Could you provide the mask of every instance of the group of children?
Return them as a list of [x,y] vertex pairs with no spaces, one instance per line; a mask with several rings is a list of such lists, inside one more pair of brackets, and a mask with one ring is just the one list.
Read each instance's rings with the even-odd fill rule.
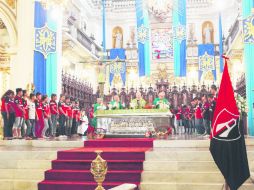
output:
[[58,104],[57,101],[57,94],[52,94],[50,99],[47,95],[43,95],[39,92],[35,94],[31,93],[29,96],[27,91],[20,88],[16,88],[16,94],[11,90],[9,90],[2,96],[1,101],[1,112],[4,123],[4,139],[8,140],[13,139],[20,139],[24,138],[29,140],[32,139],[42,138],[57,137],[55,136],[64,137],[71,136],[77,134],[79,126],[83,126],[83,127],[88,125],[88,120],[84,109],[80,110],[79,102],[72,99],[61,94]]
[[213,118],[216,103],[216,99],[217,87],[213,84],[211,88],[211,93],[200,98],[196,97],[192,100],[190,105],[184,105],[177,107],[179,108],[173,111],[175,120],[174,124],[175,128],[175,133],[180,133],[181,126],[185,127],[184,128],[184,133],[190,134],[194,133],[206,136],[210,135],[211,128],[212,126],[211,125]]

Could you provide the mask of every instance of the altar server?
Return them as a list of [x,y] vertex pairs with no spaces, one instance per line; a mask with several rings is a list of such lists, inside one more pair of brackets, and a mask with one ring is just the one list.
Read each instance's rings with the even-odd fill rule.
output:
[[89,122],[88,119],[88,118],[84,109],[82,109],[80,115],[80,119],[81,123],[78,127],[77,132],[78,134],[83,136],[86,131],[87,131]]

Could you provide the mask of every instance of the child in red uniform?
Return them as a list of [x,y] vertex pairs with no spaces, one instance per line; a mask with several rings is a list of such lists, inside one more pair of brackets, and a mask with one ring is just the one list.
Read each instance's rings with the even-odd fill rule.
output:
[[177,134],[179,134],[179,129],[181,125],[181,120],[182,110],[181,106],[178,106],[178,108],[175,112],[175,123]]
[[45,138],[49,138],[46,136],[46,132],[49,128],[49,124],[50,112],[50,107],[48,101],[48,96],[46,95],[45,94],[42,98],[42,107],[43,113],[44,123],[44,127],[42,131],[42,137]]
[[51,97],[50,103],[51,119],[52,123],[51,128],[51,136],[54,137],[56,136],[57,120],[59,114],[58,110],[58,106],[56,102],[57,98],[57,95],[56,94],[52,94]]
[[16,107],[14,100],[15,96],[14,92],[12,92],[9,97],[10,97],[8,104],[9,118],[9,125],[8,130],[9,128],[9,135],[10,133],[12,138],[13,136],[13,131],[12,133],[13,129],[15,120],[15,105]]
[[4,139],[6,140],[11,139],[12,133],[9,128],[10,118],[10,112],[8,104],[9,104],[10,100],[10,95],[15,93],[11,90],[9,90],[2,96],[1,101],[1,112],[4,124]]
[[183,108],[183,123],[185,131],[184,133],[189,133],[189,125],[190,117],[189,119],[190,111],[190,110],[188,106],[184,105]]
[[196,130],[198,134],[203,134],[204,132],[203,126],[202,123],[203,125],[202,109],[202,105],[201,100],[197,98],[198,99],[195,99],[196,106],[195,111],[195,124]]
[[80,102],[76,101],[74,106],[73,113],[73,118],[72,129],[72,133],[73,135],[77,134],[77,127],[79,126],[80,118],[80,112],[79,103]]
[[24,114],[24,118],[22,126],[23,130],[23,137],[24,135],[27,140],[31,140],[31,139],[27,133],[27,131],[31,131],[31,125],[29,121],[29,115],[28,104],[27,99],[28,101],[28,95],[26,90],[23,90],[23,95],[22,99],[24,111],[25,112]]
[[69,97],[66,97],[65,102],[66,109],[67,113],[66,130],[66,132],[65,130],[66,135],[70,137],[71,135],[71,130],[73,118],[73,110],[71,101]]
[[39,93],[36,93],[36,99],[35,103],[36,111],[36,119],[37,123],[36,121],[35,133],[37,138],[41,138],[42,136],[42,131],[44,127],[44,123],[43,112],[41,99],[42,97],[41,93],[37,92]]
[[14,105],[15,116],[15,120],[13,130],[13,138],[17,138],[22,139],[21,133],[21,129],[24,117],[24,115],[25,111],[24,111],[22,98],[23,92],[21,88],[17,88],[16,91],[16,95],[14,99],[15,107]]
[[59,117],[59,137],[64,136],[65,136],[65,125],[67,117],[67,112],[65,104],[65,97],[64,95],[60,95],[60,99],[58,103]]

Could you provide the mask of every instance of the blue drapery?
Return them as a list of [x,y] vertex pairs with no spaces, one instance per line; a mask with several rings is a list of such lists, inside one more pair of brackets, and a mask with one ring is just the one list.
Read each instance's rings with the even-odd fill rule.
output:
[[215,57],[215,53],[214,44],[200,44],[199,46],[198,44],[198,48],[199,66],[199,82],[201,79],[202,75],[204,71],[211,71],[213,73],[214,79],[215,81],[216,79],[216,74]]
[[[115,48],[117,49],[111,49],[110,52],[110,59],[113,60],[117,59],[118,57],[120,60],[124,60],[126,59],[125,54],[125,49],[119,48]],[[121,64],[123,72],[120,73],[121,78],[123,83],[123,85],[125,85],[126,79],[126,63],[118,62],[118,64]],[[110,85],[111,85],[114,78],[115,74],[119,74],[118,73],[114,73],[110,72],[110,78],[109,76],[110,81]]]
[[149,20],[148,12],[144,7],[143,0],[137,0],[135,1],[136,5],[136,11],[137,27],[138,31],[142,24],[147,30],[148,28],[148,39],[147,39],[143,42],[138,42],[139,61],[139,76],[149,76],[150,74],[150,67],[151,63],[150,52],[150,39]]
[[[254,58],[254,44],[249,43],[247,44],[248,43],[244,44],[244,60],[246,72],[246,89],[248,109],[248,124],[249,134],[253,136],[254,136],[254,113],[253,111],[254,95],[253,91],[254,87],[254,76],[253,74],[254,66],[253,62]],[[253,8],[254,8],[254,0],[244,0],[242,1],[243,11],[243,17],[244,19],[250,16]]]
[[[40,92],[44,94],[46,94],[46,61],[42,53],[35,51],[34,52],[34,80],[35,90],[36,92]],[[47,21],[47,11],[42,7],[40,2],[36,1],[35,2],[34,24],[34,27],[37,28],[43,27]]]
[[[174,58],[174,72],[175,76],[179,77],[183,77],[186,76],[186,28],[186,0],[175,0],[176,4],[173,10],[173,28],[174,36],[173,40]],[[185,33],[184,34],[184,35],[181,34]]]
[[223,35],[222,26],[222,22],[221,13],[219,16],[219,46],[220,62],[220,72],[223,72],[224,66],[224,61],[222,57],[223,53]]

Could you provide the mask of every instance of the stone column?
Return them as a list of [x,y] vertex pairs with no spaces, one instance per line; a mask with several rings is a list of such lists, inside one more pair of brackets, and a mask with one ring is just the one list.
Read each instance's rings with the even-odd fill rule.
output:
[[16,54],[13,54],[10,59],[11,59],[10,64],[11,64],[10,73],[11,76],[10,83],[11,88],[14,89],[18,87],[26,88],[26,85],[33,82],[33,61],[34,39],[34,0],[17,0],[17,26],[18,38],[17,47],[15,47]]

